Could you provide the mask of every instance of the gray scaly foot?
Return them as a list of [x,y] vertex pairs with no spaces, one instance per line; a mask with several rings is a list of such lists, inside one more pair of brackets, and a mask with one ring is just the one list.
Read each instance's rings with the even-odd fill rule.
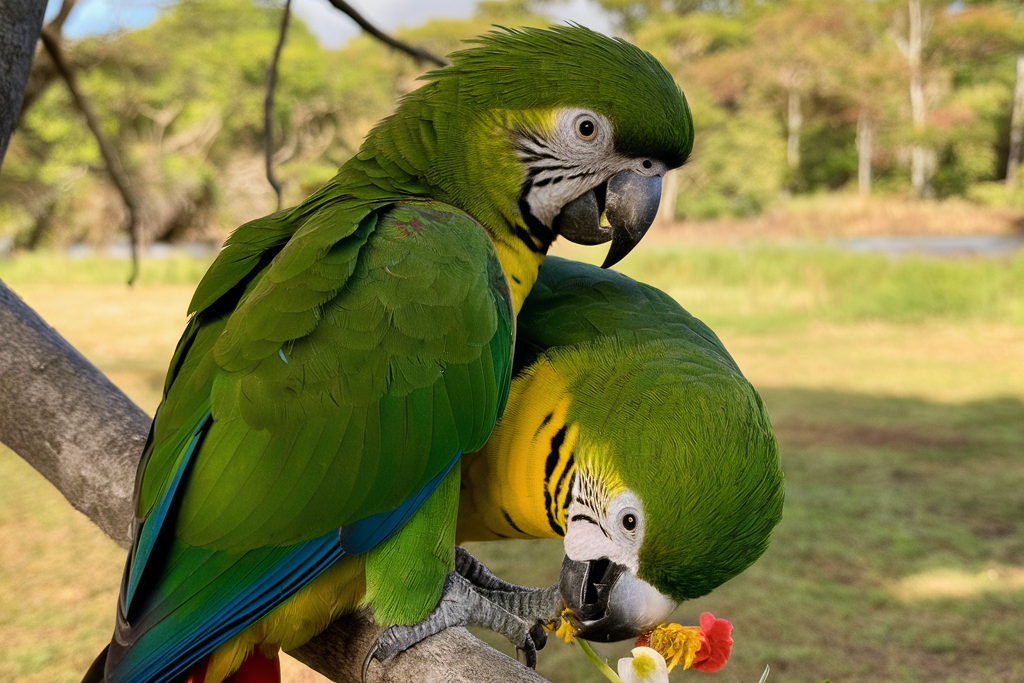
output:
[[368,653],[363,665],[362,672],[364,681],[370,663],[374,658],[386,665],[397,655],[430,636],[452,626],[479,625],[501,634],[525,654],[527,665],[535,669],[537,658],[536,652],[545,646],[547,635],[543,625],[557,619],[563,606],[556,584],[547,588],[522,587],[500,580],[463,548],[456,547],[456,569],[447,575],[439,603],[425,619],[417,624],[393,626],[385,630]]

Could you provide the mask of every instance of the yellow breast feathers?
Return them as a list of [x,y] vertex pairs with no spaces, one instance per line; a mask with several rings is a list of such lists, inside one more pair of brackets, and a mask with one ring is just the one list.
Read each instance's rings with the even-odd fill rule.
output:
[[567,423],[566,415],[572,399],[567,390],[567,384],[550,363],[543,361],[513,380],[506,412],[483,449],[462,458],[463,487],[461,492],[457,534],[458,542],[510,538],[562,537],[565,532],[565,513],[575,471],[574,450],[578,434],[577,425]]

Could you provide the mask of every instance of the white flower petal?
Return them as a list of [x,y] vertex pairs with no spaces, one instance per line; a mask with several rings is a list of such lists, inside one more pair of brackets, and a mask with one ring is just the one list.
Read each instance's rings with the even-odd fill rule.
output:
[[662,655],[654,649],[647,647],[637,647],[632,650],[633,657],[621,658],[618,662],[618,674],[624,683],[668,683],[667,665]]

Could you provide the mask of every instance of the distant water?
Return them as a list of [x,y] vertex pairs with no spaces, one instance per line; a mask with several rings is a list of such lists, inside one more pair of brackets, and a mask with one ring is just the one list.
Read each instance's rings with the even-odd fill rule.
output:
[[[149,244],[144,247],[142,255],[143,259],[164,259],[179,254],[196,257],[204,257],[211,258],[216,255],[219,250],[219,245],[200,242],[181,242],[173,244],[159,242]],[[125,239],[116,241],[103,247],[95,247],[82,243],[71,244],[66,251],[67,255],[73,259],[82,258],[97,255],[117,259],[127,260],[131,258],[131,250],[130,243]]]
[[844,238],[837,239],[833,241],[851,251],[862,252],[884,253],[897,256],[916,254],[949,257],[963,257],[967,256],[988,257],[1010,256],[1024,247],[1024,235],[966,235],[964,236],[893,236]]
[[[914,254],[952,258],[963,257],[1000,257],[1011,256],[1024,248],[1024,235],[917,236],[887,236],[844,238],[835,238],[830,242],[851,251],[866,253],[883,253],[895,256],[901,256]],[[184,242],[175,244],[157,243],[149,244],[144,248],[143,259],[163,259],[176,254],[212,258],[220,250],[218,245],[196,242]],[[66,253],[72,258],[100,255],[120,259],[129,259],[131,255],[130,245],[126,239],[99,248],[80,243],[69,246]],[[807,244],[803,239],[782,242],[796,247]]]

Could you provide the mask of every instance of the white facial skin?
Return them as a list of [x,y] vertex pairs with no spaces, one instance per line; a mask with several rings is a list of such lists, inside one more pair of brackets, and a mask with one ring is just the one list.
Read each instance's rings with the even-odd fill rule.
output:
[[667,169],[664,163],[651,158],[629,158],[614,151],[614,127],[604,115],[585,109],[568,108],[557,111],[555,127],[547,137],[525,134],[516,136],[517,154],[526,166],[532,185],[526,197],[531,213],[546,226],[551,227],[554,219],[567,203],[621,172],[629,170],[646,177],[663,176]]
[[635,574],[639,569],[638,553],[644,536],[645,518],[640,501],[632,491],[627,490],[610,500],[605,510],[594,509],[600,506],[588,501],[585,496],[573,496],[567,511],[567,527],[564,542],[565,551],[571,560],[582,561],[605,558],[627,567]]
[[[587,495],[588,488],[585,483],[579,496],[575,489],[567,512],[567,527],[564,542],[565,553],[572,560],[583,562],[605,558],[628,568],[631,573],[622,575],[613,589],[609,602],[611,606],[645,628],[663,623],[677,606],[676,602],[636,576],[639,570],[639,550],[643,542],[646,520],[640,500],[632,491],[626,490],[602,505],[600,495]],[[577,477],[577,485],[582,478]]]

